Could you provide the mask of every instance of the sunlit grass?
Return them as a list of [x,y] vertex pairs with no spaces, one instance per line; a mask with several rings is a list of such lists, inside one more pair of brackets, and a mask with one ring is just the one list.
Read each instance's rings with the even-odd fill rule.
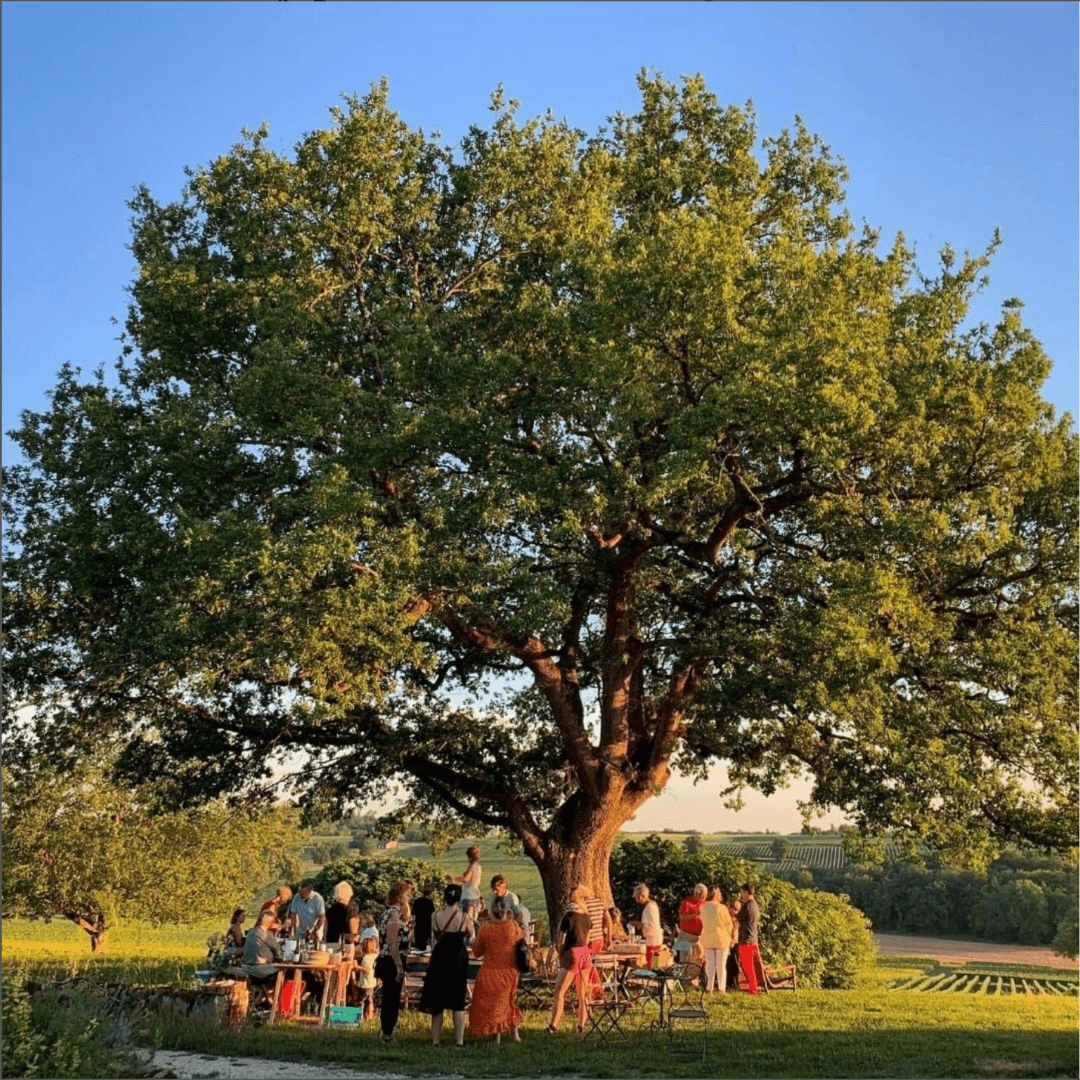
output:
[[520,1045],[494,1046],[490,1039],[471,1040],[468,1054],[429,1047],[427,1017],[413,1012],[402,1016],[395,1047],[382,1047],[373,1022],[349,1032],[327,1031],[292,1024],[243,1031],[237,1036],[208,1025],[175,1024],[161,1030],[162,1047],[209,1053],[250,1055],[293,1060],[338,1062],[363,1069],[418,1076],[447,1073],[468,1077],[510,1076],[657,1077],[881,1077],[1054,1076],[1077,1075],[1076,1002],[1059,998],[995,999],[959,996],[944,1003],[933,995],[882,991],[804,991],[774,994],[755,1000],[739,994],[709,1001],[709,1041],[704,1050],[701,1029],[689,1029],[669,1044],[666,1037],[652,1038],[647,1027],[656,1010],[639,1007],[625,1022],[629,1041],[600,1046],[580,1038],[569,1015],[557,1037],[544,1036],[547,1012],[526,1013]]
[[[1023,975],[1076,979],[1076,973],[1009,965],[944,965],[922,958],[884,957],[861,990],[777,992],[756,1000],[740,995],[709,999],[709,1039],[703,1062],[701,1031],[691,1030],[673,1041],[651,1038],[648,1028],[656,1007],[637,1007],[625,1023],[630,1041],[602,1047],[579,1038],[570,1013],[556,1038],[542,1035],[548,1012],[526,1012],[521,1045],[494,1046],[490,1039],[471,1040],[467,1054],[429,1047],[428,1017],[412,1011],[402,1015],[395,1046],[383,1047],[374,1022],[347,1033],[289,1023],[232,1032],[206,1018],[184,1017],[157,1021],[153,1040],[163,1048],[213,1054],[333,1062],[413,1077],[453,1073],[460,1076],[769,1077],[1024,1077],[1077,1075],[1077,998],[925,993],[888,989],[891,982],[943,970],[1003,970]],[[190,986],[204,956],[206,935],[219,928],[215,921],[192,929],[126,924],[113,930],[105,955],[91,957],[84,935],[72,926],[9,920],[4,925],[3,954],[5,972],[40,981],[89,976],[99,981]]]

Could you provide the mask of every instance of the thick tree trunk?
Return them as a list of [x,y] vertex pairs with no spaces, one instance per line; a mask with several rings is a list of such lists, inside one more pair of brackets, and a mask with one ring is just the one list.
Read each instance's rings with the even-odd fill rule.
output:
[[542,841],[542,856],[536,860],[544,886],[551,939],[555,940],[559,923],[569,905],[571,892],[580,884],[584,884],[609,907],[613,904],[610,882],[610,855],[619,830],[651,793],[628,789],[624,784],[614,784],[599,802],[589,799],[579,790],[562,806]]
[[108,930],[104,916],[99,916],[92,921],[80,914],[69,912],[63,912],[64,916],[85,931],[89,937],[91,951],[94,955],[105,951],[105,940]]

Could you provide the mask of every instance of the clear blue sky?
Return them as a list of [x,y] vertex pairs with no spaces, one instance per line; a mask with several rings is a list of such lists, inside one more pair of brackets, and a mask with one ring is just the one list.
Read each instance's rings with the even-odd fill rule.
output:
[[[71,362],[87,371],[113,361],[131,274],[126,201],[141,182],[161,200],[178,196],[185,166],[206,163],[237,141],[241,127],[270,122],[273,146],[287,151],[302,133],[327,124],[327,107],[387,76],[393,104],[407,121],[456,142],[471,122],[486,123],[489,94],[501,82],[527,115],[549,109],[591,133],[612,113],[636,108],[635,72],[647,66],[671,78],[700,71],[723,103],[754,101],[762,135],[773,134],[798,115],[849,164],[848,209],[890,237],[901,229],[931,272],[940,245],[981,252],[998,226],[1004,240],[976,315],[989,321],[1008,296],[1024,300],[1027,320],[1056,364],[1045,394],[1061,410],[1078,411],[1077,3],[622,3],[11,2],[3,4],[3,460],[16,454],[6,435],[24,408],[39,409],[61,363]],[[639,815],[637,825],[681,824],[698,811],[700,789],[676,790]]]

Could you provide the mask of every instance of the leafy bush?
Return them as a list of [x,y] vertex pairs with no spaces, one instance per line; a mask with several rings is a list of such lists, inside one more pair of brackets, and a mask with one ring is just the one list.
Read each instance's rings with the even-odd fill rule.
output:
[[753,884],[761,911],[760,948],[764,963],[797,963],[800,984],[807,987],[849,988],[855,985],[858,974],[873,963],[875,950],[869,924],[864,915],[843,896],[796,888],[744,860],[724,856],[712,849],[688,854],[670,841],[654,835],[640,842],[624,842],[615,849],[611,862],[611,885],[616,904],[631,917],[638,911],[631,897],[636,884],[644,882],[659,905],[663,923],[674,926],[679,904],[698,882],[722,887],[731,896],[744,882]]
[[416,859],[410,859],[380,854],[356,853],[324,865],[313,880],[317,891],[329,901],[336,884],[343,880],[352,885],[356,902],[361,910],[369,909],[376,913],[382,908],[387,892],[396,881],[407,879],[413,881],[417,895],[423,883],[433,881],[441,884],[446,878],[446,872],[438,866]]
[[137,1066],[132,1052],[130,1023],[125,1020],[108,1016],[103,1002],[95,999],[92,990],[84,988],[47,989],[31,997],[24,986],[22,972],[4,972],[2,991],[2,1051],[3,1073],[7,1077],[44,1078],[82,1078],[134,1076]]
[[1057,926],[1055,937],[1052,943],[1053,950],[1060,955],[1075,959],[1078,953],[1078,919],[1075,910],[1063,916]]

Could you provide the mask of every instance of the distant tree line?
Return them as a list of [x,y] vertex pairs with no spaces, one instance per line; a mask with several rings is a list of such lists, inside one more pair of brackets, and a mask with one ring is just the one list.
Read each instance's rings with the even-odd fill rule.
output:
[[937,865],[932,857],[922,867],[904,859],[888,859],[878,866],[851,863],[841,868],[807,868],[780,871],[778,875],[796,885],[848,896],[853,904],[867,915],[876,930],[951,936],[971,936],[993,941],[1053,946],[1061,955],[1077,955],[1078,882],[1075,859],[1010,850],[981,872]]

